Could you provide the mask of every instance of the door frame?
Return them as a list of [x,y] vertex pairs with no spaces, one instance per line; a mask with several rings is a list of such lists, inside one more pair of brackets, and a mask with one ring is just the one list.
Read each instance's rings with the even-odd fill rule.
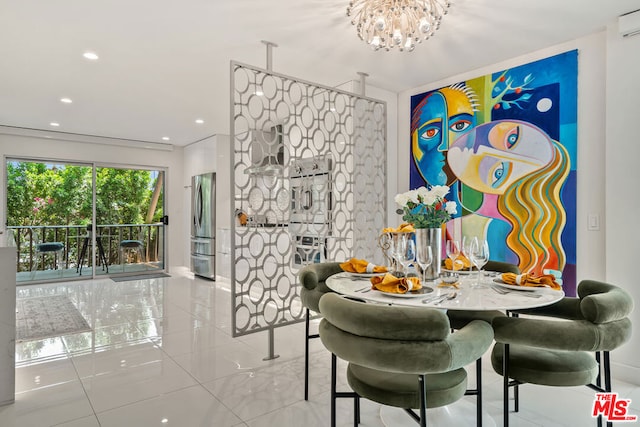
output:
[[[97,194],[96,187],[96,168],[109,168],[156,171],[163,174],[162,193],[163,191],[162,204],[163,212],[168,213],[168,202],[167,191],[169,178],[168,173],[168,167],[92,161],[72,160],[47,157],[13,155],[3,154],[3,170],[2,183],[4,191],[4,196],[0,202],[5,213],[0,224],[0,239],[9,238],[7,231],[7,197],[8,171],[6,166],[8,161],[71,165],[88,167],[92,167],[92,248],[91,252],[92,260],[91,276],[72,276],[51,280],[46,279],[38,280],[31,280],[18,282],[18,286],[45,283],[61,283],[67,281],[74,281],[109,277],[128,276],[149,274],[149,272],[133,272],[109,274],[96,274],[96,220],[97,216],[96,211]],[[168,235],[166,224],[163,224],[160,236],[162,240],[162,268],[153,273],[167,272],[169,255],[167,250],[168,244]]]

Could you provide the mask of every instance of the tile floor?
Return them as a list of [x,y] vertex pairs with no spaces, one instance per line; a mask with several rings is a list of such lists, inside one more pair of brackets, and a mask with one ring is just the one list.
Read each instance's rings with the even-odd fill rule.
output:
[[[108,279],[18,287],[19,297],[59,294],[68,294],[94,329],[90,332],[17,344],[16,403],[0,408],[0,427],[64,426],[72,427],[115,426],[119,427],[178,426],[312,427],[329,425],[330,356],[318,339],[312,342],[310,401],[303,401],[304,325],[296,324],[277,329],[275,333],[275,351],[280,357],[266,362],[268,337],[264,332],[236,338],[231,337],[229,284],[195,279],[187,273],[172,272],[172,277],[116,283]],[[594,393],[586,388],[548,388],[526,385],[521,388],[521,411],[510,418],[512,426],[596,426],[590,414]],[[474,426],[475,397],[466,397],[450,407],[430,410],[431,426]],[[484,361],[485,425],[501,426],[501,380]],[[415,426],[404,413],[363,400],[361,426]],[[640,415],[640,388],[615,380],[614,387],[623,397],[632,399],[632,415]],[[338,426],[352,426],[351,402],[342,399],[338,407]],[[473,369],[469,369],[470,384],[474,384]],[[343,377],[338,381],[341,387],[347,387]]]

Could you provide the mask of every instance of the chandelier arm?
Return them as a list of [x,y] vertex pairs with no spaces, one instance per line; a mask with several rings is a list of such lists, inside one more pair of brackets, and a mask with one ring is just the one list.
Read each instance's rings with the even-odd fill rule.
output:
[[446,15],[451,4],[448,0],[351,0],[347,9],[347,16],[352,17],[351,23],[355,26],[358,37],[367,43],[375,50],[383,49],[390,50],[395,47],[402,51],[412,51],[416,44],[431,37],[440,26],[443,16]]

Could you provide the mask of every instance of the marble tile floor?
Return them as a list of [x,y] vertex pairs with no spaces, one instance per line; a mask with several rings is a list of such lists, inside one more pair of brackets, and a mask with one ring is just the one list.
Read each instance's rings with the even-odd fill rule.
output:
[[[236,338],[231,337],[231,304],[228,284],[197,279],[187,273],[172,273],[172,277],[115,283],[107,278],[59,284],[46,284],[18,287],[19,297],[67,294],[92,326],[92,332],[17,344],[16,349],[16,403],[0,408],[0,427],[36,427],[51,426],[84,427],[102,426],[133,427],[159,426],[300,427],[329,426],[330,356],[319,340],[312,340],[310,401],[303,401],[304,327],[302,323],[279,328],[275,333],[276,359],[266,361],[268,337],[264,332]],[[596,426],[590,415],[594,394],[589,388],[551,388],[526,385],[521,387],[521,411],[510,416],[512,426]],[[466,397],[450,407],[430,410],[431,426],[475,426],[475,397]],[[501,378],[493,372],[486,354],[483,371],[485,400],[485,425],[501,426]],[[362,400],[361,427],[416,426],[405,414],[369,401]],[[640,387],[614,380],[614,389],[633,402],[631,414],[640,415]],[[344,398],[338,402],[338,426],[352,426],[352,403]],[[468,370],[471,384],[475,384],[473,365]],[[338,386],[347,389],[346,381],[341,374]],[[344,362],[338,365],[344,372]]]

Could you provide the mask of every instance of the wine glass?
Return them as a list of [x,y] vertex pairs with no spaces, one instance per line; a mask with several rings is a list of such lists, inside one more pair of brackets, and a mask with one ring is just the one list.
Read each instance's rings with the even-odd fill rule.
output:
[[431,246],[427,245],[422,245],[417,248],[416,253],[416,261],[419,265],[421,269],[422,273],[421,283],[424,285],[426,281],[426,269],[432,264],[433,260],[433,255]]
[[446,240],[446,251],[447,257],[451,260],[452,270],[456,270],[455,266],[458,261],[458,258],[461,252],[460,247],[460,242],[457,240]]
[[408,277],[409,267],[415,262],[416,256],[415,243],[412,239],[407,236],[403,236],[403,238],[399,240],[396,250],[396,255],[398,260],[403,267],[404,277]]
[[462,253],[466,258],[470,260],[471,248],[471,246],[473,242],[473,238],[472,238],[468,236],[463,236],[462,243],[462,245],[460,249]]
[[396,275],[400,275],[400,264],[401,266],[400,257],[400,253],[402,252],[405,245],[406,235],[403,233],[396,233],[395,235],[391,233],[391,238],[390,242],[389,253],[392,260],[392,274]]
[[478,286],[483,275],[482,268],[489,260],[489,247],[488,243],[486,239],[481,239],[476,237],[471,241],[470,254],[470,258],[471,262],[475,265],[478,270],[477,284]]

